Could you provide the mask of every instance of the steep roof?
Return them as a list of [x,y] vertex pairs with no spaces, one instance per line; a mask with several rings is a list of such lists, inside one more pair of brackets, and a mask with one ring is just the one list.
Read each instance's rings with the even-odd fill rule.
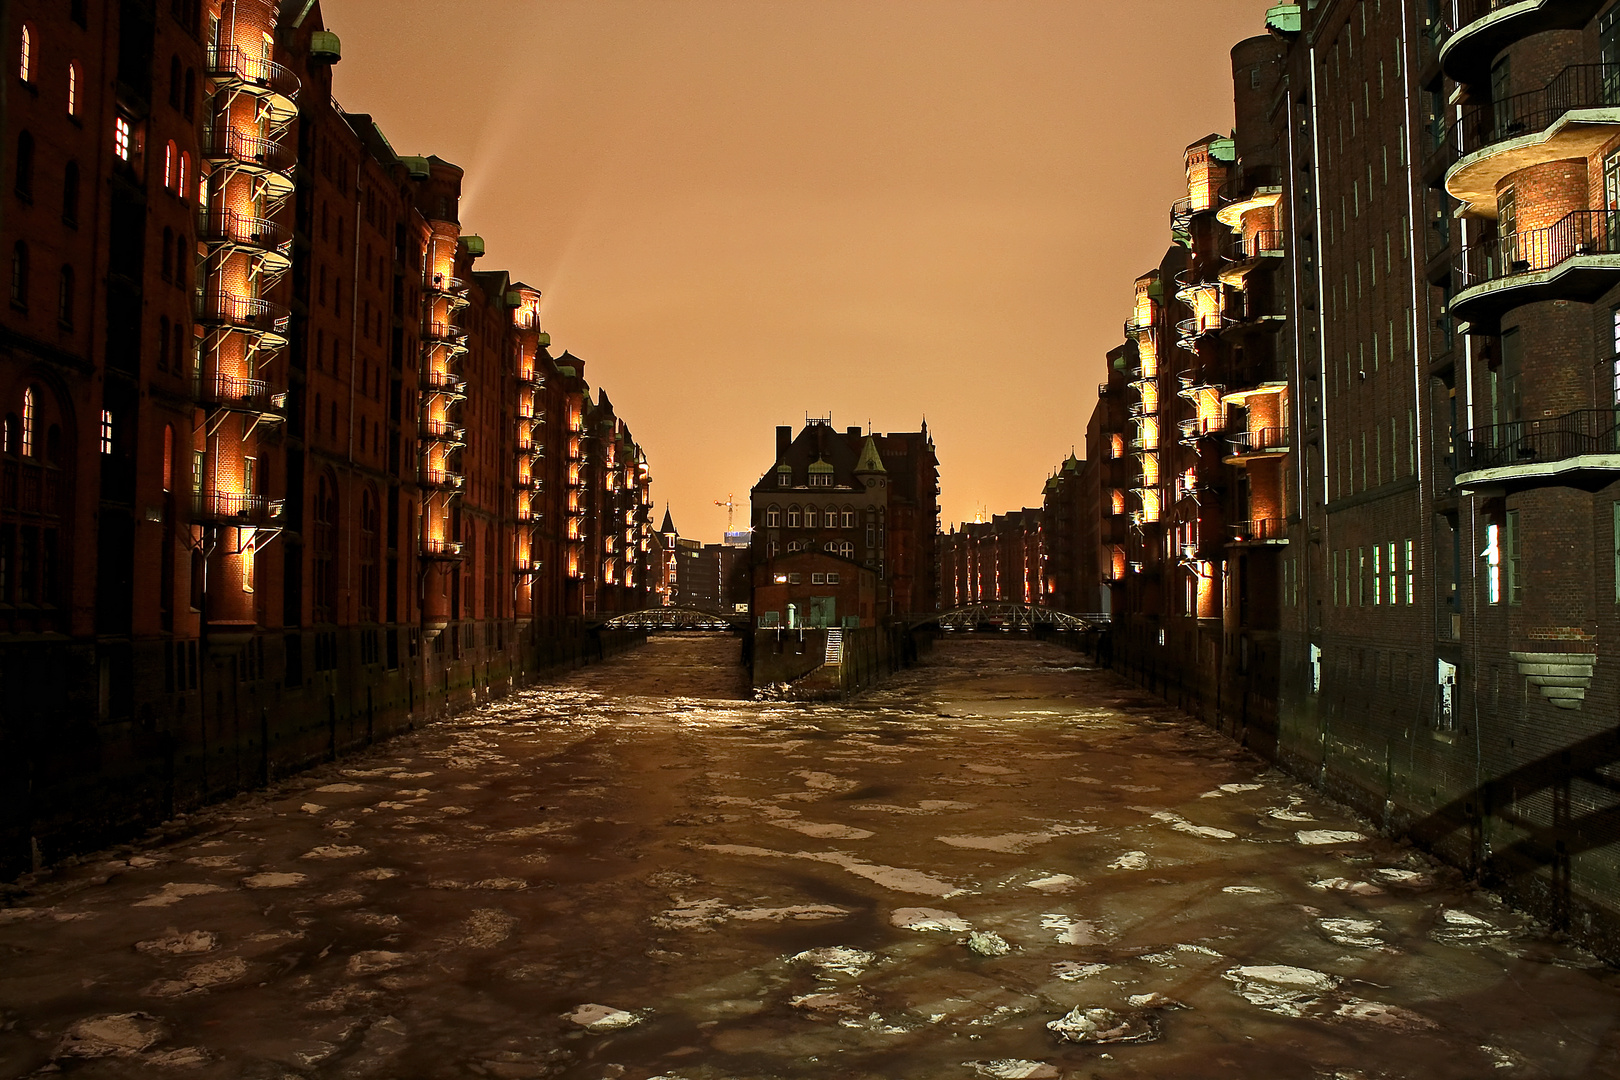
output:
[[662,524],[658,532],[664,534],[679,534],[673,522],[671,512],[666,504],[666,513]]
[[854,470],[857,475],[865,473],[886,473],[887,471],[873,438],[869,435],[866,440]]

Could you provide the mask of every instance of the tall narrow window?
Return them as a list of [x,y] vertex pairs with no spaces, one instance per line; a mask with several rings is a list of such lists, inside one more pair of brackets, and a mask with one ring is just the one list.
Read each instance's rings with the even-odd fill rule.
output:
[[22,406],[21,427],[21,454],[25,457],[33,457],[35,452],[35,431],[37,400],[37,395],[33,386],[24,390]]
[[173,469],[174,431],[172,425],[165,425],[162,447],[162,491],[167,492],[172,491]]
[[62,265],[59,277],[59,324],[64,328],[70,328],[74,325],[75,293],[75,271],[70,265]]
[[1397,558],[1397,546],[1395,541],[1388,542],[1386,568],[1389,604],[1394,605],[1399,602],[1397,588],[1398,581]]
[[79,113],[80,71],[77,61],[73,61],[68,64],[67,79],[67,113],[69,117],[77,118]]
[[80,171],[76,162],[69,161],[64,170],[62,196],[62,221],[66,226],[77,228],[78,215],[80,180]]
[[130,161],[132,154],[132,130],[130,122],[125,117],[116,117],[114,124],[114,150],[117,157],[121,160],[126,162]]
[[165,314],[159,318],[159,338],[157,362],[157,367],[160,372],[167,371],[169,366],[170,346],[170,323],[168,318]]
[[33,136],[26,130],[18,135],[15,163],[14,183],[16,194],[21,198],[31,201],[33,193],[33,182],[35,142]]
[[187,198],[190,169],[189,152],[183,151],[179,154],[176,192],[183,201]]
[[34,63],[34,33],[32,27],[25,23],[21,30],[19,62],[19,76],[24,83],[33,81]]
[[14,246],[12,262],[11,303],[15,307],[26,311],[28,304],[29,280],[29,251],[26,242],[18,240]]
[[111,455],[113,451],[113,420],[111,411],[104,408],[100,412],[99,443],[100,453],[104,455]]
[[1415,603],[1414,541],[1409,537],[1405,542],[1406,598],[1406,604],[1411,605]]
[[161,235],[160,273],[163,280],[168,281],[172,280],[174,267],[174,236],[172,228],[165,226]]
[[1522,604],[1522,591],[1523,581],[1520,564],[1520,538],[1519,511],[1512,510],[1507,512],[1505,520],[1503,561],[1506,569],[1506,590],[1507,600],[1510,605]]
[[1376,606],[1382,603],[1381,545],[1375,544],[1372,548],[1372,603]]
[[1498,604],[1501,598],[1501,560],[1500,529],[1497,524],[1491,523],[1486,526],[1486,548],[1482,554],[1486,561],[1487,603]]
[[175,189],[175,176],[177,164],[177,146],[173,140],[169,140],[165,148],[163,182],[165,188],[171,190]]

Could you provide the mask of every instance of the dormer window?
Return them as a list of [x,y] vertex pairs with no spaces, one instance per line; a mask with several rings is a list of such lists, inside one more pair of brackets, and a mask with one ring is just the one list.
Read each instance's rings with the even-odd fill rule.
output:
[[778,468],[777,477],[777,482],[779,487],[788,487],[792,486],[792,475],[791,468]]

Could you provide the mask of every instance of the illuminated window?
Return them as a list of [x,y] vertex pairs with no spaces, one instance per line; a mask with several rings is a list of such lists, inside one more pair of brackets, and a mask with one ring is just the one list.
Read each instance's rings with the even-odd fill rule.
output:
[[162,490],[168,493],[172,488],[173,453],[174,443],[174,430],[172,425],[166,425],[164,430],[162,446]]
[[1397,567],[1397,544],[1392,540],[1388,545],[1387,552],[1387,579],[1389,603],[1393,605],[1398,603],[1397,582],[1398,578]]
[[33,30],[31,26],[25,23],[21,30],[19,65],[19,75],[23,82],[31,82],[33,78],[34,64],[34,49]]
[[21,454],[25,457],[34,457],[34,435],[36,419],[36,391],[30,387],[24,390],[22,407],[21,428]]
[[1405,542],[1406,592],[1406,604],[1411,605],[1415,600],[1414,541],[1409,538]]
[[111,455],[113,451],[113,424],[111,411],[103,408],[100,415],[99,442],[101,455]]
[[176,191],[181,199],[185,199],[188,191],[188,179],[190,170],[189,153],[182,151],[179,156]]
[[79,112],[78,101],[80,77],[78,63],[74,61],[69,63],[67,82],[67,114],[71,117],[77,117]]
[[1382,604],[1382,576],[1381,565],[1382,545],[1374,545],[1372,549],[1372,601],[1375,606]]
[[163,181],[164,188],[172,190],[175,188],[175,176],[177,164],[177,148],[174,140],[168,140],[165,149]]
[[1487,569],[1487,601],[1491,604],[1499,604],[1501,596],[1501,560],[1499,526],[1493,523],[1487,525],[1486,533],[1487,545],[1482,555],[1486,559]]
[[117,157],[126,162],[130,161],[132,150],[132,135],[131,126],[128,120],[122,117],[116,117],[114,125],[114,149]]

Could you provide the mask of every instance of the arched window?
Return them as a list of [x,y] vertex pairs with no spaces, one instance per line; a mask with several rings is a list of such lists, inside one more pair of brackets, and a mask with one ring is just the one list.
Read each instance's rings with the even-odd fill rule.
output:
[[80,69],[77,61],[71,61],[68,66],[67,77],[67,113],[69,117],[78,117],[79,113]]
[[799,506],[790,506],[787,511],[786,527],[790,528],[796,528],[800,527],[801,512]]
[[35,453],[35,442],[34,438],[37,409],[37,392],[32,386],[24,390],[22,405],[20,453],[25,457],[32,457]]
[[161,238],[160,274],[163,280],[168,281],[172,280],[174,265],[172,249],[174,245],[174,235],[171,227],[165,226]]
[[321,424],[320,424],[323,402],[321,394],[317,392],[315,396],[315,406],[313,412],[314,428],[317,435],[321,433]]
[[33,28],[25,22],[21,29],[19,60],[19,75],[24,83],[33,82],[35,57],[34,50],[35,45]]
[[29,131],[23,131],[18,135],[15,163],[15,191],[18,196],[31,201],[33,192],[33,183],[35,140]]
[[14,443],[17,424],[15,415],[8,413],[0,423],[0,453],[15,454],[17,449]]
[[766,527],[773,528],[778,527],[780,520],[780,509],[775,505],[771,505],[767,507],[765,514],[765,521]]
[[59,324],[65,328],[71,328],[74,322],[75,306],[75,273],[72,266],[64,264],[59,272]]
[[62,199],[62,222],[71,227],[77,227],[80,180],[80,171],[76,162],[70,161],[64,168]]
[[177,179],[176,192],[183,201],[187,198],[190,169],[189,152],[183,151],[179,154],[178,174]]
[[169,140],[166,145],[164,161],[163,184],[166,189],[175,190],[175,181],[177,146],[173,140]]
[[28,304],[29,280],[29,251],[26,242],[18,240],[14,246],[12,262],[11,301],[15,307],[26,311]]

